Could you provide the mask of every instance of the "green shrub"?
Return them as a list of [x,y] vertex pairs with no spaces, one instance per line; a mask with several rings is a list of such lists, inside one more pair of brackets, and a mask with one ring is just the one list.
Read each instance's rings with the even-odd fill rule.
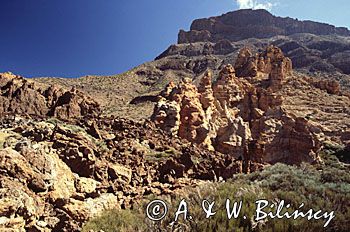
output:
[[141,221],[143,220],[139,215],[132,212],[128,210],[119,210],[115,209],[106,211],[100,216],[93,219],[86,223],[83,227],[82,232],[88,232],[92,230],[97,232],[101,230],[105,232],[135,232],[139,231],[142,232],[145,228],[145,224]]
[[[102,229],[108,232],[103,225],[110,221],[114,224],[115,231],[126,231],[130,228],[137,232],[141,228],[145,231],[192,231],[197,232],[214,231],[218,232],[223,231],[265,231],[269,232],[290,231],[303,231],[307,232],[320,231],[350,231],[350,226],[348,222],[350,215],[350,176],[349,167],[338,161],[336,157],[325,153],[323,158],[324,164],[313,165],[305,164],[298,166],[290,166],[282,164],[278,164],[268,167],[263,171],[245,175],[240,174],[235,176],[227,182],[215,183],[209,182],[194,189],[189,188],[182,191],[181,195],[169,196],[160,196],[169,205],[169,213],[161,222],[152,222],[146,218],[145,206],[156,196],[150,197],[131,211],[120,211],[113,214],[105,214],[96,220],[97,222],[104,221],[104,223],[96,224],[95,229]],[[262,222],[255,222],[254,218],[256,206],[255,201],[263,198],[271,202],[277,202],[283,200],[292,206],[287,210],[291,212],[299,208],[301,203],[305,204],[304,209],[320,210],[329,212],[334,211],[336,216],[327,227],[323,229],[324,219],[319,221],[303,219],[294,220],[290,219],[269,219]],[[232,201],[243,201],[243,207],[239,218],[228,220],[225,207],[225,201],[228,197]],[[169,227],[174,220],[175,213],[181,199],[185,199],[188,205],[189,214],[193,216],[193,219],[184,221],[181,216],[178,222]],[[200,204],[203,199],[216,202],[214,208],[217,212],[215,216],[207,220]],[[138,218],[137,226],[133,222],[132,217]],[[125,221],[121,222],[124,214],[129,216]],[[83,229],[88,227],[95,220],[91,220]]]

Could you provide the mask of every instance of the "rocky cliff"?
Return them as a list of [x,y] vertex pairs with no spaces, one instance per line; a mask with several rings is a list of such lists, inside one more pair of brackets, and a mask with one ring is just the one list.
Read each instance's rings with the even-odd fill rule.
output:
[[[291,59],[295,68],[302,69],[312,72],[329,72],[334,73],[338,71],[345,74],[350,74],[349,66],[350,36],[350,31],[346,28],[339,28],[328,24],[309,21],[300,21],[296,19],[277,17],[264,10],[239,10],[219,16],[203,19],[198,19],[193,21],[190,31],[186,32],[182,30],[179,33],[178,44],[172,45],[165,51],[157,57],[157,59],[179,55],[193,58],[207,56],[206,60],[211,56],[217,59],[231,60],[236,58],[235,54],[242,48],[248,45],[255,52],[262,50],[267,46],[272,44],[281,48],[285,55]],[[213,66],[212,63],[216,61],[212,58],[207,65]]]
[[220,16],[203,19],[198,19],[193,22],[190,29],[188,32],[181,30],[178,36],[178,43],[211,42],[217,42],[223,39],[227,39],[231,41],[237,41],[252,38],[267,38],[279,35],[286,35],[286,36],[298,33],[308,33],[318,35],[326,35],[335,34],[343,36],[350,36],[350,31],[346,28],[340,27],[336,27],[332,25],[310,21],[300,21],[297,19],[277,17],[265,10],[257,10],[245,9],[224,14]]

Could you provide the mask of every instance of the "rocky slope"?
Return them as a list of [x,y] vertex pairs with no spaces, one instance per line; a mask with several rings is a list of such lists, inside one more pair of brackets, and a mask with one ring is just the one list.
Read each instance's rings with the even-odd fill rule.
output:
[[173,45],[169,49],[159,56],[159,58],[171,55],[183,55],[187,56],[210,55],[226,55],[235,52],[246,44],[254,47],[258,50],[269,44],[273,44],[280,47],[286,55],[292,59],[293,63],[296,68],[306,68],[312,71],[323,71],[330,72],[339,71],[346,74],[350,74],[348,66],[349,61],[350,39],[350,31],[345,28],[338,28],[331,25],[309,21],[300,21],[296,19],[276,17],[264,10],[238,10],[240,11],[230,12],[221,16],[204,19],[200,19],[193,21],[190,31],[186,32],[182,30],[179,33],[178,45]]
[[198,42],[186,44],[179,44],[171,46],[157,58],[161,58],[169,56],[180,55],[188,57],[207,56],[223,57],[224,60],[234,56],[237,51],[245,46],[248,46],[255,51],[261,50],[267,45],[272,44],[280,47],[287,56],[292,59],[295,68],[302,69],[312,72],[339,72],[345,74],[349,74],[350,72],[348,68],[349,59],[350,41],[349,37],[340,36],[335,34],[331,35],[317,35],[306,33],[302,33],[285,36],[280,35],[261,39],[251,38],[238,41],[230,41],[229,39],[225,38],[216,42]]
[[[177,138],[170,139],[166,134],[156,128],[149,122],[141,124],[127,120],[115,118],[87,118],[68,123],[53,119],[45,119],[7,116],[0,118],[0,229],[12,229],[16,231],[80,231],[83,223],[107,209],[122,208],[129,208],[136,202],[146,196],[153,194],[157,195],[174,193],[185,186],[196,186],[203,180],[214,180],[220,177],[228,178],[235,173],[242,172],[242,162],[226,156],[208,151],[189,144]],[[226,166],[227,162],[232,165]]]

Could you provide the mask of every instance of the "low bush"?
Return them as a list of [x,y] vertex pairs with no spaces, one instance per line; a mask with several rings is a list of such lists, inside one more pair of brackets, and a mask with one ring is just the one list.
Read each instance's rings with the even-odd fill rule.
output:
[[[106,213],[100,217],[92,220],[85,225],[84,232],[90,227],[97,231],[101,228],[105,231],[155,231],[214,231],[218,232],[223,231],[265,231],[269,232],[288,231],[303,231],[307,232],[318,231],[350,231],[350,226],[348,222],[350,215],[350,178],[349,167],[341,162],[334,156],[324,153],[323,157],[324,163],[316,165],[303,164],[299,166],[290,166],[282,164],[277,164],[269,167],[262,171],[245,175],[237,175],[227,182],[213,183],[207,183],[194,189],[185,189],[181,195],[161,197],[170,208],[166,217],[161,222],[153,222],[147,219],[145,210],[152,197],[146,200],[139,206],[130,211],[122,211],[111,213]],[[336,216],[326,228],[323,228],[325,220],[287,219],[269,219],[257,222],[254,219],[256,212],[255,200],[265,199],[276,204],[282,200],[291,205],[289,209],[285,209],[283,212],[293,212],[300,207],[301,203],[304,203],[303,210],[305,212],[310,209],[317,211],[328,212],[334,211]],[[237,219],[228,220],[225,205],[227,197],[232,201],[243,201],[242,211]],[[182,215],[178,221],[174,223],[175,214],[182,199],[186,200],[191,218],[183,219]],[[216,202],[214,207],[215,215],[207,219],[202,207],[202,199]],[[112,230],[104,227],[108,220]],[[135,225],[135,218],[139,219]]]

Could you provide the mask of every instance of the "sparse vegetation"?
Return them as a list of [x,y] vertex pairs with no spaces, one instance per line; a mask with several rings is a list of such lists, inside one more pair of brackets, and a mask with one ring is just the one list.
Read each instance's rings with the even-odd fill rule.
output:
[[[131,211],[122,211],[112,214],[106,214],[86,224],[84,231],[89,227],[93,221],[114,220],[118,221],[122,218],[128,219],[127,215],[131,214],[135,217],[140,218],[138,226],[142,225],[145,231],[306,231],[348,231],[348,218],[350,218],[350,180],[349,167],[339,161],[335,156],[324,153],[323,158],[325,163],[317,165],[302,164],[300,167],[277,164],[267,168],[263,171],[245,175],[236,175],[233,179],[223,183],[209,183],[194,189],[187,189],[186,194],[173,197],[161,196],[169,205],[173,207],[162,222],[153,223],[146,219],[145,208],[150,199],[144,201],[141,207],[136,207]],[[254,219],[256,206],[255,201],[259,199],[265,199],[276,203],[282,200],[291,205],[289,212],[297,210],[301,203],[305,204],[303,209],[310,209],[326,211],[335,211],[335,217],[327,228],[323,228],[325,221],[319,221],[303,219],[294,220],[282,219],[267,220],[257,223]],[[239,218],[228,220],[224,203],[227,198],[233,201],[243,200],[242,211]],[[189,208],[189,213],[193,216],[193,220],[184,221],[181,216],[179,221],[170,228],[169,224],[173,221],[179,202],[185,198]],[[216,202],[215,208],[218,212],[211,219],[206,219],[200,203],[203,199]],[[127,231],[125,225],[134,226],[133,220],[129,220],[122,226],[113,227],[114,231]],[[100,227],[97,224],[93,229],[98,230],[112,231],[112,228]],[[135,227],[136,231],[140,231],[140,227]],[[243,215],[247,215],[247,219],[243,219]]]
[[92,139],[100,152],[108,152],[109,150],[107,145],[105,141],[104,140],[100,140],[96,139],[91,136],[90,139],[91,137],[91,141]]
[[85,134],[86,134],[86,131],[81,127],[76,125],[70,124],[63,124],[61,125],[75,133],[77,133],[81,132]]
[[104,212],[101,216],[91,220],[86,224],[82,230],[82,232],[88,232],[92,230],[98,231],[102,230],[105,232],[111,232],[122,231],[126,232],[143,231],[145,228],[144,222],[143,224],[140,215],[135,214],[128,210],[119,210],[115,209],[113,210],[109,210]]
[[55,126],[61,122],[59,119],[51,117],[52,118],[48,118],[46,121],[49,123],[53,124]]
[[6,137],[7,139],[7,134],[0,132],[0,149],[1,149],[5,148],[3,147]]
[[154,153],[150,153],[147,155],[147,159],[150,160],[158,161],[163,160],[169,157],[170,155],[169,153],[165,152],[156,152]]

